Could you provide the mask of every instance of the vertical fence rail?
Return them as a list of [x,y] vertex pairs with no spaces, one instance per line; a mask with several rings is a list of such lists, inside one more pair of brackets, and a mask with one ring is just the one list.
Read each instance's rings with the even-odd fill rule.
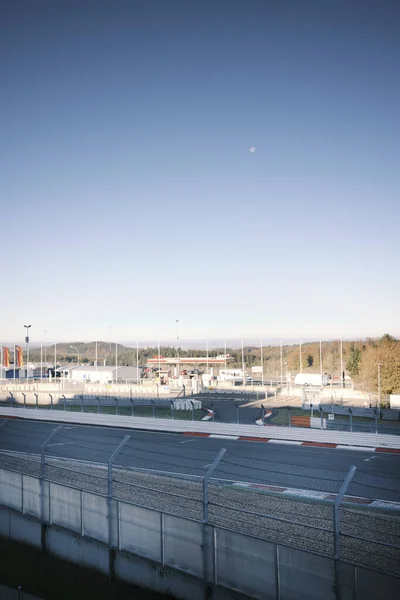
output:
[[113,522],[114,518],[112,510],[113,510],[113,463],[118,455],[126,444],[132,437],[128,435],[123,438],[123,439],[111,455],[108,461],[108,493],[107,497],[108,501],[108,535],[109,557],[109,574],[111,582],[115,580],[115,567],[114,563],[115,555],[115,548],[118,548],[119,544],[119,540],[113,540]]
[[338,563],[341,554],[340,547],[340,506],[350,483],[354,475],[357,468],[356,466],[352,466],[348,471],[336,497],[333,508],[334,524],[334,560],[335,582],[335,599],[340,600],[340,587],[338,577]]
[[[44,554],[46,550],[46,529],[47,521],[45,511],[45,455],[46,449],[53,438],[62,430],[63,426],[59,425],[49,436],[41,446],[40,479],[40,498],[41,532],[41,550]],[[50,483],[49,485],[49,502],[50,500]],[[50,513],[50,507],[49,510]]]

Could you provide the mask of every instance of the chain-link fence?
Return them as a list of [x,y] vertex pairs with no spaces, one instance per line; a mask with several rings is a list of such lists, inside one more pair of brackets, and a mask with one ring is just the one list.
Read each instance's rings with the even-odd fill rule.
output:
[[[400,512],[395,510],[400,498],[400,478],[386,475],[374,475],[359,468],[350,474],[347,470],[271,461],[243,450],[238,455],[228,451],[203,450],[185,441],[173,444],[159,436],[152,440],[139,439],[114,430],[68,425],[49,428],[49,423],[37,423],[33,426],[18,420],[1,422],[0,437],[2,443],[1,468],[9,470],[154,510],[239,533],[389,573],[400,577]],[[20,450],[22,440],[26,453]]]
[[208,420],[223,423],[265,426],[306,427],[326,430],[371,433],[400,434],[400,411],[396,410],[373,408],[347,407],[331,404],[312,405],[307,403],[301,407],[271,407],[268,403],[268,399],[263,401],[244,393],[207,395],[173,399],[138,397],[104,396],[85,394],[78,394],[68,397],[64,394],[9,392],[0,396],[0,406],[20,407],[26,409],[42,409],[53,411],[77,412],[192,421]]

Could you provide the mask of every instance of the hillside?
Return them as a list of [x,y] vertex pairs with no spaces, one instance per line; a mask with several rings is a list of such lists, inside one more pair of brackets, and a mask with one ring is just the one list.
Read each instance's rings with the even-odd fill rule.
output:
[[[400,392],[400,342],[387,334],[379,339],[343,341],[343,365],[347,372],[357,381],[360,386],[371,391],[377,391],[377,364],[381,362],[381,394],[396,393]],[[100,364],[115,364],[116,349],[119,365],[137,365],[136,348],[102,341],[97,341],[97,356]],[[72,346],[79,350],[79,359],[81,364],[93,364],[96,354],[96,343],[75,342],[71,344],[57,344],[57,363],[77,363],[77,352]],[[340,376],[340,341],[335,341],[322,342],[322,371],[335,376]],[[320,349],[319,342],[302,343],[302,371],[320,372]],[[263,347],[264,378],[280,374],[281,365],[279,345]],[[293,375],[300,371],[300,345],[283,345],[282,350],[283,363],[287,363],[287,371]],[[261,364],[261,348],[247,345],[244,349],[244,361],[247,368]],[[139,348],[139,364],[144,366],[148,359],[158,354],[158,348],[149,346],[145,348]],[[235,358],[235,362],[228,364],[233,367],[242,365],[242,355],[241,348],[227,348],[227,352]],[[205,356],[205,349],[179,349],[179,356]],[[170,346],[160,346],[161,356],[176,356],[177,348]],[[42,356],[51,362],[54,358],[54,345],[45,347]],[[40,361],[40,350],[35,349],[30,352],[31,361]],[[210,357],[225,353],[223,348],[209,350]],[[282,369],[285,375],[286,364]]]

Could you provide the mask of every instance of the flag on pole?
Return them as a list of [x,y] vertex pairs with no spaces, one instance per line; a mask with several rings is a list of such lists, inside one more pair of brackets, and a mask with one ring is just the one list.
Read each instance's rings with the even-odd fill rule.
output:
[[3,353],[3,366],[7,368],[9,368],[9,348],[7,347],[2,347]]
[[18,346],[16,346],[17,354],[17,365],[18,367],[22,367],[24,363],[23,362],[23,351],[22,347]]

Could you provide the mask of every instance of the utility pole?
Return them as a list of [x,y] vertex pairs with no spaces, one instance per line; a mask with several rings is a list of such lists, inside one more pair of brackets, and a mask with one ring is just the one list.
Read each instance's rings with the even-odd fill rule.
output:
[[282,388],[283,378],[283,353],[282,340],[280,340],[280,370],[281,374],[280,379],[280,384]]

